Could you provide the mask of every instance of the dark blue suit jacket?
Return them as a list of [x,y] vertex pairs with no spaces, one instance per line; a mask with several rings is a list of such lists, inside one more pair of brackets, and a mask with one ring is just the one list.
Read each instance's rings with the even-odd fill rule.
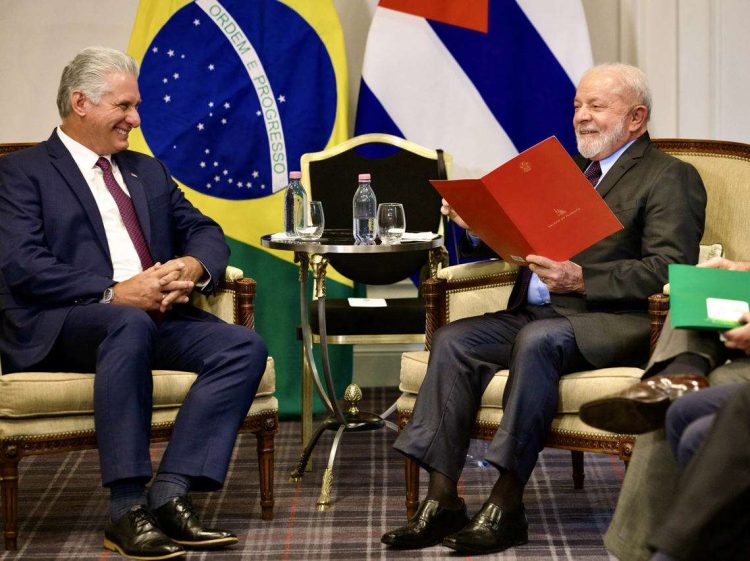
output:
[[[0,158],[0,314],[0,350],[5,371],[22,370],[43,359],[51,348],[71,307],[99,302],[106,288],[112,285],[113,270],[103,223],[92,193],[69,152],[54,131],[49,140],[29,149]],[[214,280],[220,279],[227,264],[229,251],[219,226],[192,206],[179,189],[162,162],[131,150],[113,155],[128,188],[154,262],[164,262],[178,256],[191,255],[202,262]]]

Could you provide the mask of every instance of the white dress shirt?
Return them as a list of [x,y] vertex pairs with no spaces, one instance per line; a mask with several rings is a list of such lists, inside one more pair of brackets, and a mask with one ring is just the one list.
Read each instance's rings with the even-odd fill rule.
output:
[[[59,126],[56,131],[61,140],[70,153],[81,172],[92,193],[102,218],[114,272],[113,281],[119,282],[129,279],[143,270],[138,254],[123,222],[121,215],[114,199],[104,182],[102,170],[96,164],[99,158],[97,154],[65,134]],[[105,157],[111,162],[114,178],[129,197],[128,189],[116,164],[109,155]]]

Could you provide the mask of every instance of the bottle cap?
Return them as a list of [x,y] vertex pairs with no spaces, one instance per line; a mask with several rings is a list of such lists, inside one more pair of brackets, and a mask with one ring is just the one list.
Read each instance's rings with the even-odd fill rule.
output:
[[300,179],[301,177],[301,172],[297,171],[291,171],[289,174],[289,178],[292,179]]
[[363,181],[368,181],[368,183],[371,179],[371,175],[368,173],[360,173],[358,176],[358,181],[362,182]]

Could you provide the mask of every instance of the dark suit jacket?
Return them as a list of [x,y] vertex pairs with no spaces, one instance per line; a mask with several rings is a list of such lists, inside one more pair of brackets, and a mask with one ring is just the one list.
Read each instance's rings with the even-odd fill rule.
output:
[[[112,285],[113,270],[102,219],[90,189],[72,157],[54,131],[49,139],[32,148],[0,158],[0,349],[6,370],[24,369],[43,359],[51,348],[71,307],[99,302],[105,288]],[[113,155],[126,183],[154,261],[164,262],[178,256],[191,255],[202,262],[214,280],[220,279],[227,264],[229,252],[220,227],[193,207],[185,198],[162,163],[151,157],[130,150]]]
[[[649,134],[644,134],[625,151],[599,183],[596,189],[623,225],[623,229],[570,259],[583,268],[585,294],[551,294],[551,306],[571,321],[578,346],[585,358],[596,367],[615,365],[643,365],[648,355],[649,345],[649,321],[647,313],[647,297],[661,290],[667,279],[668,263],[696,263],[705,220],[706,193],[701,178],[693,166],[660,151],[650,142]],[[520,306],[525,302],[530,274],[524,267],[513,290],[508,307]],[[583,171],[590,162],[579,157],[577,161]]]

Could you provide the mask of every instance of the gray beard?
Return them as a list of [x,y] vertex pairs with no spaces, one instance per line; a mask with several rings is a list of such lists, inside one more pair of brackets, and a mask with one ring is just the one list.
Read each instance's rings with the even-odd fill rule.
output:
[[622,142],[625,136],[625,118],[620,123],[607,133],[600,133],[598,137],[593,139],[588,137],[588,135],[581,134],[576,130],[577,149],[581,155],[589,160],[598,154],[604,153],[605,157],[613,153]]

